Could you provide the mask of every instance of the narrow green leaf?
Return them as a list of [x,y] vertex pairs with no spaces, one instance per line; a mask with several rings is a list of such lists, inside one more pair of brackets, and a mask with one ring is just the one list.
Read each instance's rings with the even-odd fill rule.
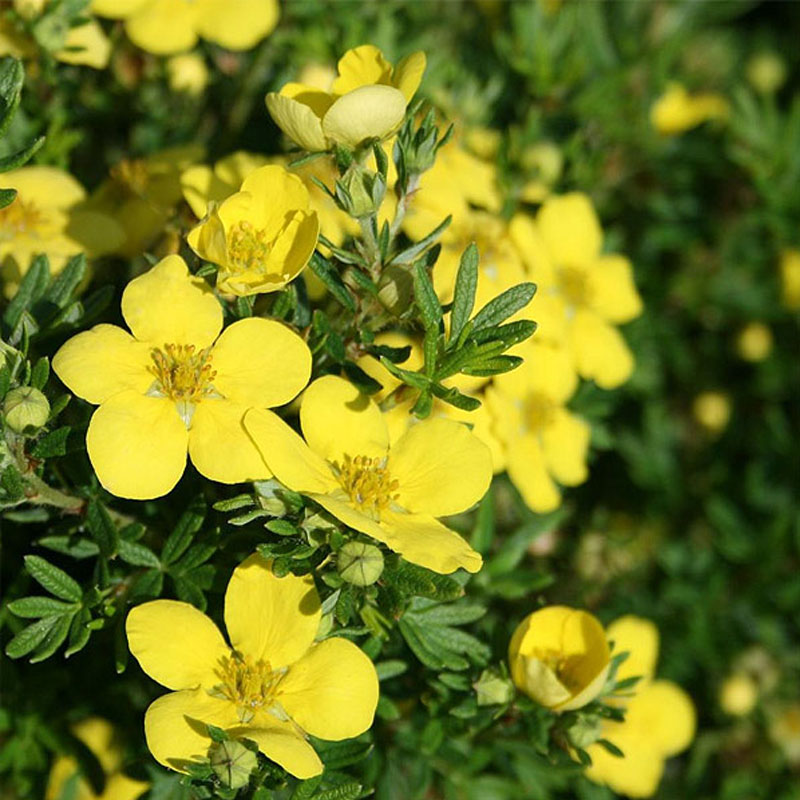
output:
[[7,608],[17,616],[25,618],[38,618],[50,616],[57,616],[75,611],[80,607],[76,604],[66,603],[47,596],[29,596],[9,602]]
[[412,263],[417,258],[427,249],[436,243],[436,241],[450,224],[453,216],[449,216],[432,231],[420,241],[393,257],[391,263],[397,265],[403,265]]
[[28,626],[18,633],[8,644],[6,648],[6,655],[10,658],[16,659],[25,656],[36,648],[45,638],[49,632],[58,621],[60,617],[53,616],[46,617]]
[[131,565],[156,568],[160,568],[160,562],[156,554],[147,547],[137,542],[120,539],[118,543],[118,553],[120,558],[125,562]]
[[528,282],[509,288],[484,306],[473,319],[473,331],[499,324],[526,306],[532,299],[536,291],[536,284]]
[[79,584],[64,571],[40,557],[35,555],[29,555],[24,557],[25,566],[30,575],[43,587],[59,598],[75,603],[80,602],[83,593]]
[[88,609],[84,608],[73,617],[69,632],[68,645],[64,655],[66,659],[84,648],[88,642],[92,632],[87,623],[91,621],[91,614]]
[[477,245],[473,242],[467,247],[462,255],[454,289],[454,296],[451,310],[449,342],[457,341],[469,319],[474,306],[478,277],[478,265],[479,259]]
[[52,281],[42,300],[58,308],[64,308],[71,299],[75,291],[85,278],[88,267],[86,258],[84,254],[79,254],[68,261],[64,268]]
[[50,629],[44,638],[35,650],[33,655],[30,659],[31,664],[38,663],[52,656],[65,640],[69,632],[72,621],[72,615],[64,615],[59,617],[54,617],[55,624]]
[[357,307],[354,299],[350,292],[342,281],[338,273],[331,263],[316,251],[312,256],[309,265],[312,271],[323,283],[337,301],[351,312],[355,311]]
[[12,331],[16,329],[25,311],[33,305],[42,295],[49,281],[49,262],[46,256],[41,255],[34,258],[23,278],[15,295],[7,307],[3,316],[3,320],[6,326]]
[[422,264],[416,264],[414,268],[414,294],[425,328],[438,327],[442,319],[442,308],[433,286],[429,273]]
[[119,536],[117,528],[103,504],[96,499],[92,499],[88,504],[86,516],[87,527],[93,539],[98,545],[100,552],[104,557],[109,558],[116,554],[119,544]]
[[0,173],[7,172],[18,168],[24,165],[44,144],[45,138],[40,136],[17,152],[4,157],[0,157]]
[[180,517],[177,524],[167,539],[162,549],[161,562],[167,566],[177,560],[190,544],[194,536],[201,529],[206,513],[206,507],[202,497],[197,497]]

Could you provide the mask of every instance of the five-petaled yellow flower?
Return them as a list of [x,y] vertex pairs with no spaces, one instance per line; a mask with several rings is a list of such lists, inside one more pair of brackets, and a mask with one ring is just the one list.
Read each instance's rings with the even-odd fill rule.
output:
[[55,355],[52,368],[72,392],[91,403],[98,404],[87,430],[87,452],[102,485],[114,495],[143,500],[167,494],[182,476],[188,454],[198,471],[210,479],[229,484],[271,475],[242,425],[243,414],[251,407],[274,407],[289,402],[308,382],[312,359],[305,341],[278,321],[252,317],[235,322],[222,332],[223,310],[205,281],[190,275],[184,261],[178,256],[169,256],[129,283],[122,295],[122,314],[132,333],[114,325],[100,324],[69,339]]
[[90,9],[98,15],[125,20],[125,31],[137,47],[157,55],[168,55],[192,49],[200,37],[228,49],[238,51],[251,49],[275,28],[279,15],[278,0],[92,0]]
[[152,755],[163,765],[179,771],[206,756],[211,743],[205,726],[210,724],[226,730],[231,737],[253,740],[264,754],[297,778],[306,779],[321,773],[324,767],[305,734],[328,740],[340,740],[360,735],[371,726],[379,694],[377,674],[371,660],[353,643],[337,636],[315,643],[321,617],[320,601],[311,576],[277,578],[262,557],[253,555],[234,570],[225,595],[224,616],[230,647],[216,626],[206,615],[187,603],[160,599],[133,608],[125,625],[130,649],[148,676],[174,691],[152,702],[145,715],[145,736]]
[[547,606],[531,614],[522,621],[513,634],[509,647],[509,662],[512,679],[518,688],[541,705],[558,712],[578,709],[595,699],[604,687],[610,664],[610,652],[603,626],[594,616],[584,611],[564,606]]
[[670,83],[662,95],[660,95],[651,108],[650,116],[651,124],[663,136],[674,136],[696,127],[709,120],[723,121],[728,117],[730,108],[726,99],[718,94],[709,92],[705,93],[690,94],[682,84]]
[[618,747],[625,753],[622,758],[612,755],[598,743],[586,748],[593,762],[585,774],[593,781],[606,784],[616,793],[638,798],[652,797],[657,791],[666,759],[686,749],[693,739],[696,725],[696,714],[690,698],[680,687],[669,681],[654,678],[659,644],[658,629],[648,620],[630,615],[616,620],[607,629],[608,639],[614,642],[615,651],[626,651],[630,654],[621,664],[616,675],[617,681],[636,676],[643,679],[633,687],[635,695],[628,700],[613,700],[614,704],[626,706],[624,722],[604,720],[600,734]]
[[200,257],[220,266],[216,284],[220,291],[242,296],[279,290],[298,275],[308,262],[316,246],[319,230],[318,218],[310,203],[309,193],[302,180],[279,165],[267,165],[256,168],[244,179],[239,190],[210,210],[205,219],[190,232],[188,242]]
[[300,421],[305,441],[273,413],[255,408],[247,413],[244,424],[276,477],[291,489],[306,494],[347,525],[382,542],[409,561],[440,573],[450,573],[461,567],[473,573],[481,569],[482,559],[459,535],[434,518],[462,512],[481,499],[491,481],[492,465],[490,450],[462,424],[441,418],[424,420],[411,428],[392,445],[386,421],[378,407],[346,380],[327,375],[313,382],[301,398]]
[[338,63],[338,73],[330,92],[299,83],[288,83],[277,93],[269,93],[266,98],[267,107],[276,123],[292,141],[307,151],[326,151],[338,145],[354,149],[367,140],[382,139],[392,134],[400,125],[405,115],[406,108],[420,84],[426,63],[425,54],[420,51],[409,55],[393,67],[384,57],[379,49],[371,45],[363,45],[346,52]]

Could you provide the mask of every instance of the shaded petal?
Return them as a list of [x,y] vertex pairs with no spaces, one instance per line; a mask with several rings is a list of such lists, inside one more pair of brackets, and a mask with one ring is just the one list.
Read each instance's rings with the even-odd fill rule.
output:
[[86,442],[88,454],[97,476],[104,488],[116,496],[132,499],[150,499],[168,494],[177,483],[184,471],[188,444],[188,432],[172,401],[163,398],[149,397],[132,390],[127,390],[110,397],[93,414],[87,431]]
[[65,232],[66,236],[78,243],[80,249],[85,250],[89,256],[94,257],[117,252],[124,244],[126,240],[125,229],[112,217],[105,213],[87,210],[83,207],[69,209],[69,215]]
[[243,181],[240,190],[251,195],[251,221],[257,229],[265,230],[270,240],[285,227],[288,221],[297,210],[310,211],[310,203],[308,190],[301,179],[281,165],[275,164],[268,164],[252,171]]
[[314,152],[327,150],[328,146],[323,131],[320,117],[308,106],[299,101],[277,93],[269,93],[266,98],[266,104],[269,112],[275,122],[290,139],[306,150]]
[[610,753],[600,745],[592,745],[586,749],[592,760],[592,764],[585,771],[586,776],[594,782],[607,785],[616,793],[625,795],[632,798],[651,798],[657,791],[664,769],[664,759],[648,739],[625,729],[623,724],[608,722],[603,727],[603,735],[623,751],[624,757],[620,758]]
[[632,615],[626,615],[619,618],[609,625],[606,632],[608,640],[614,642],[614,653],[626,651],[630,654],[620,665],[616,673],[618,681],[634,676],[650,679],[654,674],[659,651],[659,632],[653,621]]
[[234,737],[250,739],[255,742],[263,754],[295,777],[305,781],[322,773],[324,766],[313,748],[290,722],[267,719],[262,714],[259,718],[260,725],[244,726],[228,731]]
[[590,198],[583,193],[573,192],[567,194],[548,198],[538,212],[536,220],[542,237],[554,262],[560,266],[585,266],[599,255],[602,244],[602,230]]
[[275,577],[268,562],[258,555],[252,555],[235,569],[226,590],[224,617],[230,641],[235,649],[255,660],[263,659],[269,662],[274,670],[293,664],[309,649],[316,635],[321,617],[320,602],[312,574],[301,577],[290,574],[282,578]]
[[402,59],[395,67],[392,74],[392,84],[402,92],[407,102],[410,102],[420,85],[426,66],[426,57],[424,52],[418,51]]
[[117,773],[108,777],[106,781],[106,788],[101,800],[136,800],[150,788],[150,783],[133,779],[122,773]]
[[198,5],[197,26],[199,34],[204,38],[230,50],[240,51],[252,48],[275,28],[279,15],[278,0],[237,0],[233,3],[229,0],[199,0]]
[[593,264],[587,272],[589,295],[589,304],[594,311],[607,321],[618,324],[624,323],[636,318],[642,313],[643,305],[634,281],[632,265],[626,257],[614,254],[602,256]]
[[195,165],[190,167],[181,174],[180,179],[181,188],[184,198],[197,218],[201,219],[206,215],[208,206],[211,201],[219,203],[238,190],[239,185],[230,185],[218,176],[217,172],[207,165]]
[[540,287],[553,285],[556,280],[556,275],[547,246],[533,218],[525,214],[516,213],[509,223],[509,235],[520,255],[531,279],[535,281]]
[[311,372],[311,354],[305,341],[285,325],[275,320],[251,317],[238,321],[226,328],[215,344],[212,352],[213,366],[215,371],[214,386],[228,399],[248,406],[273,407],[288,403],[306,386]]
[[250,406],[225,400],[207,399],[198,404],[192,417],[188,446],[191,461],[200,473],[210,480],[230,484],[256,480],[264,480],[272,477],[272,473],[266,465],[259,451],[244,427],[243,418]]
[[546,467],[559,483],[566,486],[575,486],[585,481],[588,476],[586,460],[591,436],[591,427],[586,421],[563,408],[553,409],[552,421],[541,432],[541,441]]
[[392,76],[392,65],[385,58],[380,50],[372,44],[366,44],[348,50],[339,60],[337,64],[337,76],[333,83],[332,90],[336,95],[342,95],[361,87],[376,84],[389,84]]
[[211,688],[220,682],[216,673],[221,658],[229,656],[230,650],[216,625],[206,615],[190,604],[183,602],[159,599],[136,606],[130,611],[126,620],[126,631],[129,648],[145,673],[169,689],[178,690],[200,687]]
[[322,119],[322,129],[326,138],[330,141],[348,147],[355,148],[367,139],[376,138],[380,139],[388,135],[400,125],[405,115],[406,99],[400,91],[390,86],[372,85],[355,89],[336,100]]
[[92,0],[90,7],[91,11],[96,14],[101,16],[118,19],[122,19],[137,11],[147,4],[151,0]]
[[187,240],[188,244],[200,258],[220,266],[222,270],[227,262],[227,243],[225,227],[220,215],[220,209],[216,206],[212,206],[209,210],[207,216],[188,233]]
[[339,487],[328,464],[311,450],[301,437],[273,412],[259,409],[251,409],[245,414],[244,425],[269,468],[280,481],[294,491],[306,493],[325,493]]
[[345,455],[384,458],[387,453],[389,442],[387,426],[378,406],[345,379],[331,375],[316,379],[303,394],[300,413],[301,428],[310,448],[325,460],[342,462]]
[[563,404],[574,394],[578,384],[578,378],[574,365],[572,355],[565,349],[530,339],[514,347],[513,353],[523,358],[523,362],[518,368],[496,376],[494,382],[497,388],[505,394],[523,401],[533,394],[541,395],[558,404]]
[[166,55],[192,49],[198,39],[196,29],[198,8],[192,3],[188,3],[184,0],[153,0],[125,19],[125,30],[132,42],[145,51],[158,55]]
[[86,192],[80,183],[67,172],[51,166],[37,165],[23,167],[6,173],[3,177],[3,186],[17,190],[21,199],[28,202],[33,202],[36,206],[46,208],[66,209],[85,199]]
[[66,38],[64,49],[59,50],[56,54],[56,58],[63,63],[85,65],[98,69],[104,69],[108,64],[111,52],[111,43],[102,28],[96,20],[91,20],[84,24],[76,26],[70,28]]
[[547,471],[541,445],[534,435],[526,435],[508,442],[507,459],[507,472],[512,482],[530,509],[539,513],[546,513],[557,509],[561,502],[560,492]]
[[88,717],[72,725],[71,729],[75,736],[86,745],[97,758],[106,774],[117,771],[121,767],[123,754],[116,738],[114,729],[110,722],[102,718],[96,717]]
[[70,338],[57,352],[52,361],[53,370],[72,393],[93,404],[100,404],[116,393],[129,389],[145,394],[155,378],[148,368],[152,363],[150,355],[151,349],[148,345],[138,342],[126,331],[114,325],[101,324]]
[[625,383],[632,373],[635,365],[633,356],[623,337],[617,329],[592,312],[578,309],[570,327],[569,337],[578,372],[582,377],[594,380],[602,389],[613,389]]
[[663,756],[672,756],[686,749],[692,741],[696,728],[696,714],[692,701],[685,691],[671,681],[657,680],[637,690],[635,696],[629,701],[626,712],[625,726],[636,732],[640,738],[647,738]]
[[124,290],[121,303],[123,316],[131,331],[138,340],[161,346],[166,343],[194,345],[198,348],[205,348],[215,340],[222,327],[223,317],[222,308],[207,283],[202,279],[191,276],[183,259],[175,254],[163,259],[150,270],[131,281]]
[[464,424],[443,418],[431,418],[412,425],[390,451],[388,465],[390,476],[398,481],[397,503],[410,511],[439,516],[458,513],[469,508],[481,499],[488,488],[492,475],[492,459],[490,450]]
[[190,763],[205,759],[212,742],[207,733],[207,725],[211,724],[227,730],[238,722],[233,703],[212,697],[202,688],[169,693],[155,700],[146,710],[144,722],[145,736],[148,748],[155,759],[164,766],[185,773]]
[[299,660],[291,666],[279,687],[279,701],[289,716],[311,735],[324,739],[336,741],[357,736],[371,727],[378,700],[379,690],[377,674],[372,661],[357,645],[343,638],[329,638],[315,645]]
[[265,275],[270,281],[270,291],[280,288],[293,279],[305,268],[317,245],[320,227],[319,218],[316,212],[296,211],[274,242],[263,268]]

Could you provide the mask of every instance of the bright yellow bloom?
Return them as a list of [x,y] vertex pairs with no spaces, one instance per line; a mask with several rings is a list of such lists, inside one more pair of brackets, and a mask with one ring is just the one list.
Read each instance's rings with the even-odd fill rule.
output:
[[634,687],[635,696],[625,702],[625,718],[623,722],[603,720],[601,734],[623,751],[625,757],[614,756],[597,743],[586,749],[593,761],[584,774],[594,782],[607,785],[616,793],[638,798],[650,797],[657,792],[666,759],[686,749],[693,739],[696,725],[696,714],[690,698],[680,687],[670,681],[654,679],[659,643],[658,630],[650,621],[633,616],[625,616],[612,623],[607,630],[608,639],[615,643],[615,651],[628,651],[629,655],[617,672],[618,681],[638,675],[643,678]]
[[739,333],[736,340],[737,352],[742,359],[751,362],[759,362],[765,360],[772,351],[773,339],[770,328],[761,322],[749,322]]
[[131,40],[140,48],[157,55],[168,55],[193,49],[200,37],[230,50],[241,51],[250,49],[273,31],[279,18],[279,6],[277,0],[92,0],[91,10],[99,15],[124,20],[126,32]]
[[172,255],[129,283],[122,295],[122,314],[133,335],[114,325],[101,324],[68,340],[53,358],[54,371],[73,393],[99,407],[93,414],[87,432],[87,452],[102,485],[115,496],[144,500],[168,494],[183,474],[188,453],[198,471],[211,480],[229,484],[271,476],[241,423],[249,407],[272,407],[286,404],[308,383],[312,358],[305,342],[280,322],[254,317],[237,321],[222,332],[222,307],[204,280],[191,276],[182,258]]
[[123,241],[124,233],[114,220],[103,214],[83,209],[80,204],[85,198],[85,191],[78,181],[66,172],[47,166],[28,166],[3,174],[3,187],[16,189],[18,193],[14,201],[0,212],[0,270],[6,295],[13,295],[23,275],[27,272],[32,258],[38,254],[48,255],[51,273],[58,273],[72,256],[84,252],[91,256],[98,256],[114,250]]
[[320,222],[311,207],[308,191],[300,178],[278,165],[267,165],[255,169],[243,181],[238,191],[210,210],[205,219],[190,232],[187,242],[200,257],[219,265],[217,285],[220,291],[242,296],[275,291],[282,288],[299,274],[308,262],[316,246]]
[[630,376],[634,367],[634,357],[616,326],[627,322],[642,314],[642,302],[635,285],[630,261],[620,254],[602,254],[602,231],[590,198],[579,192],[559,196],[552,196],[545,201],[535,219],[519,213],[511,220],[509,231],[529,271],[530,277],[539,287],[528,313],[538,322],[537,337],[557,346],[567,346],[573,357],[577,372],[584,378],[595,381],[601,388],[610,389],[622,385]]
[[426,63],[424,52],[416,52],[403,59],[394,67],[387,61],[379,49],[371,45],[363,45],[348,51],[338,62],[338,74],[329,92],[301,83],[288,83],[277,93],[269,93],[266,98],[267,107],[275,122],[292,141],[307,151],[326,151],[338,145],[354,149],[367,140],[384,138],[392,134],[402,122],[406,108],[420,84]]
[[759,689],[754,679],[747,672],[736,672],[727,677],[720,688],[719,701],[721,708],[728,714],[735,716],[743,716],[749,714],[753,709],[758,701]]
[[595,617],[587,612],[564,606],[548,606],[528,615],[515,630],[509,646],[509,662],[512,680],[519,689],[541,705],[559,712],[581,708],[596,698],[604,686],[610,665],[610,652],[603,627]]
[[698,395],[693,402],[692,411],[695,420],[710,433],[719,434],[726,428],[731,414],[731,403],[729,398],[725,393],[714,391],[706,391]]
[[313,382],[303,395],[299,418],[306,442],[273,413],[255,409],[246,414],[245,425],[277,479],[290,488],[308,496],[347,525],[377,539],[409,561],[445,575],[461,567],[473,573],[481,569],[482,559],[458,534],[443,525],[435,517],[460,513],[475,504],[487,490],[491,479],[491,457],[487,448],[463,425],[446,419],[429,419],[416,424],[392,446],[386,422],[377,405],[344,379],[327,375]]
[[726,120],[729,113],[729,104],[721,95],[710,93],[689,94],[685,87],[677,83],[671,83],[653,105],[650,114],[651,124],[661,135],[672,136],[680,134],[710,120]]
[[566,404],[577,387],[577,379],[568,354],[562,349],[529,340],[516,347],[514,353],[524,358],[523,364],[513,371],[496,376],[492,387],[486,390],[486,401],[494,422],[494,431],[505,447],[507,473],[530,509],[542,513],[552,511],[560,505],[561,495],[557,485],[577,486],[588,478],[586,459],[592,430],[587,422],[567,409]]
[[800,250],[788,248],[782,252],[779,266],[781,279],[782,299],[783,304],[787,309],[794,310],[800,309]]
[[152,702],[145,715],[145,734],[149,750],[161,765],[184,772],[189,763],[204,759],[212,743],[203,726],[209,724],[225,729],[232,738],[253,740],[264,754],[300,780],[321,774],[323,765],[306,736],[336,741],[358,736],[371,726],[379,694],[377,674],[371,660],[353,643],[339,636],[315,642],[321,618],[320,601],[311,575],[275,577],[268,562],[254,554],[234,570],[225,595],[224,616],[230,647],[215,624],[196,608],[184,602],[157,600],[134,607],[128,615],[126,626],[129,648],[145,672],[172,692]]
[[[149,788],[150,784],[130,778],[121,771],[122,761],[122,753],[115,739],[115,732],[111,724],[102,718],[90,717],[72,726],[72,732],[97,758],[105,775],[105,788],[101,795],[96,794],[88,783],[80,774],[80,769],[76,760],[70,756],[60,756],[55,759],[49,777],[45,796],[45,800],[56,800],[68,796],[77,800],[136,800]],[[64,792],[68,783],[75,784],[74,794]]]
[[176,92],[182,92],[194,96],[202,94],[208,83],[209,73],[204,57],[199,53],[193,52],[174,56],[167,60],[166,66],[170,89]]
[[112,216],[124,228],[125,239],[115,251],[120,255],[130,258],[143,254],[164,233],[182,196],[180,181],[180,174],[203,157],[203,148],[194,145],[171,148],[137,159],[127,159],[112,167],[109,178],[96,189],[83,207]]

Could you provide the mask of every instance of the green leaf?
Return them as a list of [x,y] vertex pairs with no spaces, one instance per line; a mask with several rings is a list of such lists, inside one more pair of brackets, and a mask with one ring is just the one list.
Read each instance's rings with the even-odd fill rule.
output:
[[432,246],[450,224],[452,220],[452,216],[448,215],[446,219],[432,231],[420,241],[393,257],[391,263],[395,265],[403,265],[410,264],[422,254],[427,249]]
[[93,498],[88,504],[86,516],[87,527],[93,539],[97,544],[102,556],[109,558],[116,554],[119,544],[119,536],[117,528],[103,504]]
[[453,342],[458,340],[471,315],[474,305],[478,279],[478,263],[479,259],[477,245],[473,242],[465,250],[461,258],[460,264],[456,279],[453,302],[451,310],[449,342]]
[[68,451],[68,441],[72,430],[68,425],[57,429],[46,434],[40,439],[36,443],[32,449],[31,453],[35,458],[44,459],[65,455]]
[[73,617],[69,632],[68,645],[64,655],[66,659],[84,648],[88,642],[92,632],[87,623],[91,621],[91,614],[88,609],[84,608]]
[[93,541],[84,538],[64,535],[45,536],[37,541],[39,545],[71,557],[77,559],[81,559],[93,557],[99,554],[99,548]]
[[238,510],[242,508],[247,508],[255,505],[255,500],[252,494],[246,493],[228,499],[219,501],[213,504],[212,508],[215,510],[225,512]]
[[9,602],[7,608],[17,616],[25,618],[38,618],[50,616],[59,616],[67,613],[71,614],[80,607],[76,604],[66,603],[47,596],[29,596]]
[[8,206],[16,199],[17,193],[15,189],[4,188],[0,190],[0,210]]
[[45,290],[50,278],[49,262],[46,256],[41,255],[34,258],[24,276],[14,297],[8,305],[3,316],[3,321],[10,331],[14,331],[22,318],[23,313],[39,299]]
[[442,319],[442,309],[438,298],[436,294],[428,271],[423,264],[416,264],[413,272],[415,297],[425,328],[434,327],[438,328],[439,324]]
[[76,603],[81,601],[83,592],[79,584],[63,570],[51,564],[43,558],[35,555],[29,555],[24,557],[25,566],[30,575],[43,587],[59,598]]
[[85,278],[88,267],[85,254],[79,254],[69,260],[63,269],[53,280],[41,301],[57,308],[64,308],[72,298],[73,294]]
[[454,387],[446,388],[440,384],[432,384],[432,391],[435,396],[445,402],[463,410],[469,411],[473,411],[480,407],[481,401],[477,398],[469,396],[464,394]]
[[189,546],[194,536],[201,528],[205,519],[206,507],[202,497],[197,497],[179,519],[177,524],[167,539],[162,549],[161,561],[165,566],[175,562]]
[[350,292],[342,281],[337,271],[332,264],[316,251],[312,256],[310,261],[309,266],[312,271],[323,283],[334,298],[342,305],[353,313],[357,308],[355,300]]
[[537,328],[537,323],[529,320],[519,320],[504,325],[488,327],[471,333],[470,338],[479,343],[491,341],[501,341],[508,348],[528,338],[533,335]]
[[160,568],[160,562],[157,555],[149,548],[137,542],[120,539],[118,543],[118,553],[120,558],[125,562],[131,565],[156,568]]
[[59,617],[51,616],[53,617],[46,617],[28,626],[18,633],[8,644],[5,651],[7,656],[14,659],[22,657],[34,650],[45,638],[53,627],[58,622]]
[[0,61],[0,136],[4,135],[10,124],[20,100],[20,96],[24,80],[24,69],[20,60],[7,56]]
[[0,157],[0,173],[7,172],[18,168],[24,165],[44,144],[45,138],[41,136],[35,139],[29,144],[18,151],[5,157]]
[[528,282],[509,288],[484,306],[472,320],[472,330],[477,331],[483,328],[499,324],[526,306],[532,299],[536,291],[536,284]]
[[35,364],[31,372],[30,384],[32,387],[41,391],[46,384],[48,379],[50,370],[49,360],[46,356],[38,359]]
[[63,616],[51,618],[55,623],[35,650],[33,655],[30,659],[31,664],[38,663],[52,656],[65,640],[69,632],[72,621],[72,615],[63,615]]

